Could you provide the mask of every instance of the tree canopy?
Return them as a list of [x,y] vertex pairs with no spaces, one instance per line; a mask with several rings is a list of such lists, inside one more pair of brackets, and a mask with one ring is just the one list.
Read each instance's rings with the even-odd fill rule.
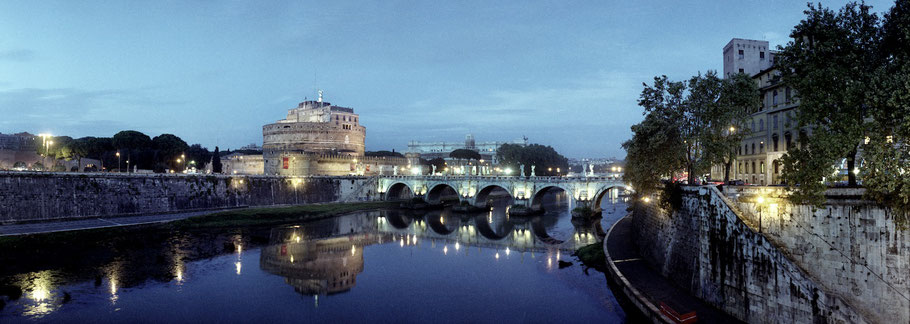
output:
[[449,154],[449,157],[459,159],[481,160],[481,155],[477,151],[466,149],[456,149]]
[[369,151],[364,153],[365,156],[372,157],[399,157],[403,158],[405,156],[401,154],[402,153],[391,151],[382,150],[378,151]]
[[531,166],[536,166],[535,172],[539,176],[552,176],[559,175],[558,169],[564,174],[569,171],[568,160],[551,147],[538,144],[532,144],[525,146],[514,144],[503,144],[497,151],[497,155],[500,165],[520,171],[519,165],[525,165],[525,176],[531,176]]
[[695,183],[697,176],[707,172],[714,163],[723,163],[728,177],[730,165],[735,157],[735,150],[746,133],[745,118],[758,107],[758,88],[750,78],[744,74],[733,75],[726,79],[719,78],[714,71],[709,71],[703,75],[699,74],[690,78],[687,82],[669,80],[666,76],[655,77],[652,86],[645,83],[638,103],[644,110],[645,118],[643,122],[632,126],[633,138],[622,145],[627,152],[627,168],[624,176],[639,192],[649,192],[655,189],[662,177],[671,177],[682,171],[686,171],[688,183]]
[[792,29],[790,42],[781,49],[778,60],[784,81],[796,91],[800,104],[797,115],[800,127],[808,131],[808,137],[801,140],[805,145],[791,149],[784,155],[782,177],[792,190],[790,199],[797,203],[822,204],[827,181],[838,180],[838,164],[846,159],[848,184],[854,186],[858,184],[857,175],[861,176],[869,197],[892,206],[906,217],[910,206],[910,174],[907,170],[910,161],[910,46],[910,1],[900,0],[882,19],[865,4],[850,3],[837,11],[811,4],[805,12],[806,17]]

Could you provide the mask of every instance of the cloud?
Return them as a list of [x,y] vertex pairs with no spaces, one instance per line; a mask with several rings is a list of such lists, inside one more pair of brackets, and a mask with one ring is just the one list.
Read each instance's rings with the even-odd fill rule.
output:
[[147,113],[160,106],[180,104],[176,101],[156,100],[155,97],[147,94],[148,89],[115,89],[93,90],[70,88],[41,89],[37,88],[19,88],[21,89],[0,90],[0,116],[4,116],[0,121],[0,132],[16,132],[23,131],[36,132],[51,131],[55,133],[74,136],[97,135],[108,135],[128,127],[125,121],[138,119],[143,113]]
[[[371,113],[368,129],[374,130],[370,134],[401,141],[402,137],[419,141],[460,141],[466,133],[474,133],[479,141],[513,140],[527,134],[532,142],[545,143],[573,156],[586,156],[590,154],[602,154],[619,155],[618,144],[629,137],[629,125],[639,122],[641,118],[641,111],[637,104],[642,80],[649,80],[648,76],[614,72],[602,72],[590,77],[563,83],[556,87],[539,87],[523,89],[492,90],[485,93],[462,94],[443,98],[419,98],[414,102],[394,111]],[[392,146],[397,144],[378,138],[376,143]],[[605,147],[591,150],[591,145]]]
[[10,50],[0,50],[0,61],[4,61],[25,62],[34,60],[37,57],[34,51],[26,49],[12,49]]

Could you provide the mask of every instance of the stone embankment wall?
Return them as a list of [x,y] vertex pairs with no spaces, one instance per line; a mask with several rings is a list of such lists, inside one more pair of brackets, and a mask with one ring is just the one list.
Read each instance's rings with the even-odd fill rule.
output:
[[376,178],[360,177],[305,177],[182,175],[147,175],[125,174],[0,172],[0,223],[4,223],[136,214],[174,212],[186,210],[213,209],[243,206],[259,206],[369,200],[378,199]]
[[666,276],[701,299],[746,322],[759,323],[814,323],[837,322],[859,323],[868,322],[870,318],[860,313],[836,294],[831,294],[812,276],[803,270],[769,240],[742,221],[734,204],[713,187],[700,187],[684,189],[682,204],[678,211],[668,214],[653,204],[636,203],[633,213],[633,234],[642,256]]
[[[726,196],[731,198],[740,210],[743,220],[754,228],[758,228],[760,215],[762,231],[765,237],[770,240],[793,261],[813,277],[828,291],[838,295],[864,315],[870,321],[880,323],[910,323],[910,229],[896,223],[891,211],[861,199],[864,189],[831,189],[826,194],[827,202],[821,207],[788,204],[785,191],[778,187],[734,187],[725,190]],[[763,204],[756,204],[759,196],[764,198]]]

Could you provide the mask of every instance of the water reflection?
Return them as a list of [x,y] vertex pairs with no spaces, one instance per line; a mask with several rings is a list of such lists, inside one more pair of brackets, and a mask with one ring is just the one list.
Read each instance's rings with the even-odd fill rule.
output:
[[[362,298],[364,303],[372,303],[376,289],[374,282],[392,282],[385,272],[399,263],[406,268],[393,273],[420,269],[407,277],[422,282],[419,274],[423,273],[455,278],[469,272],[468,280],[487,279],[468,285],[463,277],[452,289],[483,293],[489,283],[526,283],[528,288],[565,278],[569,271],[559,271],[561,261],[568,261],[572,252],[579,247],[597,242],[604,233],[600,220],[572,219],[565,198],[555,195],[545,206],[549,213],[530,217],[508,217],[508,202],[495,202],[492,211],[470,214],[458,214],[446,209],[420,212],[399,210],[365,212],[292,226],[206,230],[188,232],[140,231],[104,243],[70,244],[36,248],[41,254],[28,249],[5,251],[0,260],[0,317],[64,320],[73,314],[102,314],[101,319],[121,319],[140,318],[146,313],[175,307],[204,308],[229,300],[235,305],[256,302],[248,300],[232,300],[234,294],[224,294],[223,287],[250,287],[252,293],[274,296],[266,303],[282,304],[300,301],[281,299],[292,289],[326,308],[326,300],[317,297],[355,291],[344,295],[344,299]],[[409,286],[407,292],[435,293],[433,287]],[[212,300],[199,304],[192,296],[211,296]],[[624,208],[620,203],[617,207],[605,205],[618,216]],[[253,306],[231,307],[254,313]],[[609,204],[620,202],[622,197],[610,197]],[[358,279],[372,283],[357,288]],[[162,305],[158,308],[145,308],[147,303]],[[504,271],[486,271],[493,265]],[[500,290],[503,296],[509,296],[509,288]],[[397,285],[383,288],[394,293]],[[180,313],[165,318],[179,319]],[[364,275],[365,264],[371,270]],[[402,280],[398,285],[413,284]]]
[[[260,266],[264,271],[281,276],[299,293],[306,295],[328,295],[350,291],[356,284],[357,275],[364,270],[364,247],[376,244],[394,244],[401,248],[413,248],[428,242],[429,247],[444,255],[469,253],[470,247],[493,249],[492,257],[497,260],[510,257],[513,252],[519,253],[522,261],[526,254],[533,258],[542,253],[547,259],[547,268],[551,270],[563,255],[569,255],[580,247],[598,242],[604,235],[600,219],[571,218],[569,213],[559,208],[550,208],[557,211],[531,217],[508,217],[508,201],[500,201],[491,211],[471,214],[458,214],[448,209],[423,211],[386,210],[354,214],[296,225],[272,229],[268,246],[263,248],[260,257]],[[564,207],[565,203],[556,194],[554,207]],[[570,217],[570,222],[559,221]]]

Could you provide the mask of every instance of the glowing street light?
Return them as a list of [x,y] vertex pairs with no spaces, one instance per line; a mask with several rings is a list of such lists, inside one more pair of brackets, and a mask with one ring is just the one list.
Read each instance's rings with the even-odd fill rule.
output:
[[121,155],[119,151],[117,151],[115,155],[117,156],[118,160],[118,173],[121,172]]

